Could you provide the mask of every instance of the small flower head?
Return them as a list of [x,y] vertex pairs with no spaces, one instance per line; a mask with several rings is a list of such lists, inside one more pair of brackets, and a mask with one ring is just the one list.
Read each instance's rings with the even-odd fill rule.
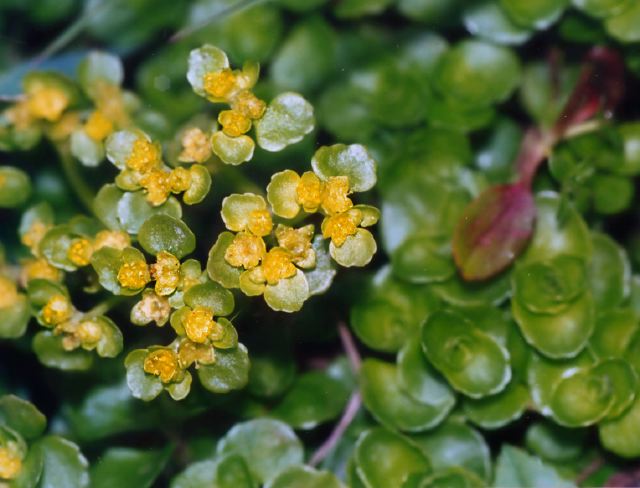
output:
[[18,293],[16,284],[8,278],[0,275],[0,309],[11,306],[15,304],[18,298]]
[[251,126],[251,119],[240,112],[235,110],[223,110],[218,117],[218,121],[222,127],[223,132],[230,137],[237,137],[244,134],[250,130]]
[[245,232],[240,232],[235,237],[231,244],[227,249],[225,253],[225,259],[231,266],[238,267],[242,267],[245,269],[249,269],[258,265],[263,258],[266,252],[266,247],[262,238],[258,236]]
[[66,296],[60,294],[56,294],[50,297],[42,310],[42,318],[45,324],[53,326],[63,323],[70,319],[73,313],[73,306]]
[[146,173],[140,180],[141,186],[146,190],[147,196],[147,201],[154,206],[158,206],[165,203],[171,192],[171,184],[170,173],[160,169],[153,169]]
[[227,99],[233,92],[236,88],[237,82],[236,74],[230,69],[226,68],[219,71],[204,74],[203,87],[207,94],[214,98],[223,99]]
[[60,88],[43,86],[29,95],[27,102],[29,111],[32,116],[37,119],[43,119],[52,122],[59,120],[65,110],[68,106],[70,102],[68,95]]
[[263,116],[266,109],[266,103],[258,98],[249,90],[243,90],[237,94],[232,103],[233,110],[237,111],[253,121],[259,119]]
[[351,208],[353,204],[350,198],[348,198],[349,190],[349,181],[347,176],[335,176],[330,178],[325,182],[322,194],[322,208],[327,214],[332,215],[344,212]]
[[17,447],[15,449],[10,443],[6,446],[0,446],[0,480],[11,480],[17,478],[22,469],[22,458],[19,454]]
[[170,253],[165,251],[160,251],[156,257],[157,261],[150,268],[152,278],[156,280],[155,291],[158,295],[165,296],[169,295],[175,291],[178,286],[180,279],[180,262],[175,256]]
[[314,172],[306,172],[302,174],[296,190],[297,201],[303,208],[307,212],[316,212],[320,206],[322,202],[323,186],[322,182]]
[[93,251],[93,245],[87,238],[78,238],[73,240],[68,250],[67,255],[68,259],[76,266],[80,267],[87,266],[90,262]]
[[124,263],[120,268],[117,275],[117,279],[122,287],[132,289],[134,290],[142,288],[151,280],[149,268],[145,261],[139,260],[137,261],[132,261]]
[[178,159],[183,162],[189,162],[202,163],[206,161],[211,157],[212,151],[208,136],[200,128],[195,127],[186,130],[182,137],[181,142],[183,149]]
[[355,234],[359,225],[362,220],[362,213],[356,209],[352,209],[348,211],[330,216],[323,221],[322,232],[324,238],[330,238],[335,245],[339,247],[342,246],[348,237]]
[[250,212],[247,227],[248,230],[254,235],[262,237],[270,234],[273,228],[272,218],[270,212],[266,209],[258,209]]
[[186,191],[190,188],[192,182],[192,178],[191,173],[187,168],[179,167],[172,170],[169,176],[169,181],[170,191],[173,193],[180,193]]
[[311,241],[314,235],[314,229],[313,225],[308,225],[298,229],[283,225],[278,225],[275,232],[276,237],[279,246],[288,251],[294,257],[303,257],[311,248]]
[[179,364],[184,369],[189,368],[192,364],[196,363],[196,368],[200,365],[209,365],[215,363],[215,350],[213,346],[209,345],[196,343],[189,340],[183,340],[180,344],[178,351]]
[[177,376],[179,372],[178,357],[173,351],[167,348],[161,348],[149,352],[144,360],[143,368],[146,373],[158,376],[163,383],[169,383]]
[[273,285],[277,284],[281,279],[288,278],[296,274],[296,268],[293,264],[291,254],[283,248],[276,247],[270,250],[265,256],[262,263],[262,269],[264,277],[268,284]]
[[21,237],[21,242],[31,250],[32,254],[38,255],[38,247],[40,242],[46,233],[51,227],[50,225],[46,224],[39,220],[34,220],[30,226],[27,230]]
[[102,337],[102,329],[99,323],[93,320],[84,320],[79,323],[74,334],[83,347],[89,348],[94,347]]
[[110,134],[114,131],[114,126],[111,120],[105,116],[105,114],[99,110],[92,112],[85,124],[84,129],[88,136],[94,140],[99,142],[102,141]]
[[130,154],[126,162],[126,166],[134,171],[145,172],[157,167],[160,164],[161,158],[159,147],[144,137],[139,137],[134,143]]
[[219,340],[222,336],[222,327],[213,320],[214,311],[206,307],[197,307],[187,313],[183,320],[183,327],[188,338],[193,342],[202,344],[210,340]]
[[93,245],[95,250],[98,250],[104,247],[108,247],[121,250],[131,245],[131,240],[129,234],[123,231],[107,230],[102,230],[96,234]]
[[134,324],[141,325],[145,325],[153,321],[159,326],[163,326],[169,319],[171,311],[171,306],[167,298],[158,294],[154,290],[148,289],[144,291],[142,298],[131,310],[131,320]]
[[24,286],[30,281],[34,279],[44,279],[56,282],[61,282],[63,275],[62,271],[53,266],[44,258],[37,258],[35,259],[30,259],[23,262],[21,272],[20,281]]

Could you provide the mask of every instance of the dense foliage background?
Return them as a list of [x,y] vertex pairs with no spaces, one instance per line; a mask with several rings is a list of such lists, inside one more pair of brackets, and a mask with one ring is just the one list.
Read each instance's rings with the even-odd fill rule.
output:
[[[186,77],[189,52],[208,42],[226,51],[235,67],[249,60],[261,62],[262,76],[254,91],[266,100],[283,91],[299,91],[315,108],[315,131],[277,154],[257,148],[253,160],[241,166],[216,165],[210,195],[200,204],[186,209],[183,218],[198,238],[194,256],[205,266],[209,249],[224,227],[219,215],[222,198],[234,192],[263,193],[272,174],[289,168],[303,173],[320,144],[365,144],[378,163],[376,188],[357,197],[383,210],[375,233],[379,251],[365,269],[341,269],[328,293],[310,298],[299,313],[274,312],[262,302],[237,294],[233,322],[252,362],[247,387],[228,394],[213,394],[194,382],[188,398],[177,402],[165,393],[146,403],[131,396],[122,360],[131,349],[169,341],[167,328],[132,326],[128,314],[135,300],[120,301],[108,314],[124,333],[125,352],[113,359],[97,358],[87,372],[62,371],[42,365],[32,350],[36,324],[21,339],[0,341],[0,394],[15,394],[32,402],[47,417],[49,434],[34,444],[44,457],[45,474],[38,486],[61,488],[85,485],[100,487],[171,486],[175,488],[210,486],[332,487],[541,486],[634,486],[640,484],[640,361],[640,259],[636,183],[640,168],[640,3],[634,0],[219,0],[1,0],[0,9],[0,101],[8,107],[22,91],[21,76],[32,70],[54,70],[74,78],[78,64],[93,48],[108,51],[124,60],[125,86],[141,99],[135,123],[175,155],[181,130],[214,116],[220,108],[195,95]],[[516,163],[527,128],[553,132],[584,77],[598,78],[590,93],[595,109],[544,148],[533,187],[537,221],[531,242],[513,267],[487,280],[466,283],[457,271],[450,251],[454,231],[469,203],[488,188],[523,177]],[[23,206],[48,200],[60,223],[85,210],[76,184],[67,177],[51,144],[44,142],[26,151],[0,151],[0,163],[24,169],[32,179],[33,193]],[[10,396],[0,400],[0,420],[32,442],[43,434],[44,419]],[[11,267],[29,254],[18,238],[21,209],[0,209],[0,239]],[[75,173],[94,193],[116,173],[106,162],[95,169],[76,165]],[[97,304],[81,279],[71,274],[67,282],[76,307],[86,310]],[[615,62],[589,72],[593,46],[606,46]],[[27,409],[38,427],[24,430],[10,413]],[[82,455],[62,443],[58,435],[77,443]],[[615,107],[609,105],[613,92],[623,95]],[[609,67],[624,64],[619,77]],[[499,211],[512,203],[500,199]]]

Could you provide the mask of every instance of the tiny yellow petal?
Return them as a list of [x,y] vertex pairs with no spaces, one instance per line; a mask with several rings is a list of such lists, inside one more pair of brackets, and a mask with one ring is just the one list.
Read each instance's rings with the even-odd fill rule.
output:
[[266,103],[258,98],[251,92],[248,90],[244,90],[237,94],[233,101],[232,106],[234,110],[253,120],[259,119],[263,116],[266,109]]
[[44,258],[37,258],[28,260],[22,263],[21,275],[20,280],[23,285],[25,285],[30,281],[36,279],[44,279],[52,281],[59,282],[62,280],[63,275],[62,271],[54,267]]
[[252,234],[242,232],[237,234],[225,253],[225,259],[231,266],[238,267],[242,267],[245,269],[249,269],[258,265],[266,253],[266,247],[262,238]]
[[0,447],[0,479],[7,480],[11,480],[17,478],[22,469],[22,459],[15,450],[8,447]]
[[67,256],[74,265],[80,267],[87,266],[90,262],[93,252],[93,247],[91,242],[85,238],[78,238],[73,240],[67,252]]
[[51,122],[57,121],[68,106],[70,101],[68,96],[63,90],[53,87],[43,87],[30,94],[28,98],[28,109],[32,116],[39,119],[44,119]]
[[237,82],[236,75],[229,69],[228,68],[218,71],[204,74],[203,87],[206,93],[215,98],[225,99],[233,92],[236,87]]
[[58,325],[70,319],[73,312],[73,308],[68,298],[60,294],[56,294],[49,299],[42,310],[42,317],[44,322],[49,325]]
[[260,209],[258,210],[254,210],[250,212],[247,228],[254,235],[262,237],[270,234],[273,228],[273,224],[271,215],[267,209]]
[[143,368],[146,373],[158,376],[163,383],[169,383],[177,375],[179,367],[177,355],[172,351],[168,349],[158,349],[148,353],[143,364]]
[[114,126],[111,120],[105,116],[103,112],[96,110],[90,116],[85,124],[84,130],[91,138],[98,142],[103,140],[114,131]]
[[296,190],[297,202],[303,207],[306,212],[312,213],[317,211],[322,201],[323,185],[321,181],[315,173],[311,172],[306,172],[302,174]]
[[140,184],[145,190],[147,194],[147,201],[154,206],[159,206],[166,202],[171,192],[171,174],[163,170],[156,170],[154,169],[145,174],[140,180]]
[[327,214],[331,215],[344,212],[350,209],[353,205],[352,201],[348,198],[349,190],[349,181],[347,176],[336,176],[335,177],[331,177],[325,182],[322,194],[322,208]]
[[175,291],[178,286],[180,279],[180,262],[175,256],[170,253],[165,251],[158,252],[156,263],[150,267],[151,274],[152,278],[156,280],[155,290],[158,295],[164,296],[169,295]]
[[188,338],[193,342],[202,344],[210,340],[219,340],[222,336],[223,331],[221,326],[213,320],[214,311],[206,307],[197,307],[187,313],[183,320],[183,327]]
[[131,261],[123,264],[120,268],[117,275],[117,279],[122,287],[134,290],[143,288],[151,279],[148,265],[143,261]]
[[186,130],[182,138],[181,142],[183,149],[178,159],[183,162],[191,162],[202,163],[206,161],[211,157],[212,151],[209,138],[200,128],[195,127]]
[[82,345],[86,347],[93,347],[99,342],[102,337],[102,329],[99,323],[94,320],[87,320],[80,322],[75,333],[75,337],[79,340]]
[[291,254],[284,249],[276,247],[270,250],[263,259],[262,266],[262,270],[267,283],[273,285],[277,284],[281,279],[288,278],[296,274],[296,268],[293,264]]
[[180,193],[185,191],[189,189],[191,185],[192,180],[191,173],[187,168],[179,167],[172,170],[169,177],[169,184],[171,192],[176,193]]
[[238,111],[232,110],[224,110],[218,115],[218,120],[222,127],[223,132],[230,137],[237,137],[244,134],[250,130],[251,126],[251,119]]
[[322,229],[323,237],[326,238],[330,238],[336,247],[342,246],[348,237],[356,233],[358,226],[362,219],[362,215],[359,210],[353,209],[353,210],[327,217],[323,223]]
[[143,137],[139,137],[134,143],[130,154],[126,162],[127,167],[135,171],[146,172],[158,166],[161,160],[161,156],[159,148],[154,144]]

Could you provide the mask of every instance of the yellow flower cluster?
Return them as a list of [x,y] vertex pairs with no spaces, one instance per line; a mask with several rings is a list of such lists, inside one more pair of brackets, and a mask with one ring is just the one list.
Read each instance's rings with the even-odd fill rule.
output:
[[0,446],[0,480],[12,480],[18,477],[22,469],[22,456],[19,454],[17,446],[14,446],[12,442],[5,446]]

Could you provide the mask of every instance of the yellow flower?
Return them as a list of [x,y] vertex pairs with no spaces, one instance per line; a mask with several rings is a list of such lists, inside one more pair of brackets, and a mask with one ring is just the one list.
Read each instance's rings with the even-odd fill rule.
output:
[[17,103],[11,107],[5,110],[4,114],[8,121],[18,130],[25,130],[31,125],[33,118],[29,109],[27,100],[24,100]]
[[93,252],[93,247],[90,241],[85,238],[78,238],[73,240],[68,250],[67,255],[68,259],[76,266],[80,267],[87,266],[90,262]]
[[321,181],[315,173],[311,172],[306,172],[301,175],[296,191],[297,201],[303,208],[307,212],[312,213],[317,211],[322,201],[323,185]]
[[114,126],[111,120],[105,116],[105,114],[99,110],[95,110],[90,116],[86,122],[84,128],[85,131],[89,137],[98,142],[103,140],[114,131]]
[[95,346],[100,340],[102,336],[102,329],[97,321],[91,320],[83,320],[78,326],[74,334],[83,346],[91,348]]
[[38,248],[39,244],[42,239],[46,233],[51,227],[50,225],[46,224],[39,220],[34,220],[31,224],[29,228],[21,237],[21,242],[26,246],[30,248],[31,252],[35,255],[39,255]]
[[129,125],[130,119],[127,113],[122,91],[119,86],[106,82],[98,82],[93,88],[95,95],[95,101],[97,109],[109,120],[120,127]]
[[282,248],[277,247],[270,250],[265,256],[262,263],[262,269],[264,277],[268,284],[273,285],[277,284],[281,279],[288,278],[296,274],[296,267],[293,265],[290,253]]
[[63,112],[68,106],[70,101],[68,95],[61,89],[53,87],[48,87],[42,86],[29,95],[27,101],[30,114],[35,118],[40,119],[44,119],[50,122],[54,122],[61,118]]
[[249,90],[243,90],[237,94],[232,103],[232,108],[236,111],[253,120],[259,119],[263,116],[266,109],[266,103],[258,98]]
[[189,189],[191,185],[192,180],[190,171],[183,167],[179,167],[172,170],[169,176],[169,183],[170,189],[172,193],[180,193],[185,191]]
[[332,215],[345,212],[353,206],[352,201],[348,198],[349,190],[349,181],[347,176],[335,176],[330,178],[325,182],[322,194],[322,201],[321,205],[323,209],[327,214]]
[[146,190],[147,196],[147,201],[154,206],[159,206],[166,202],[171,192],[170,173],[163,170],[155,169],[145,174],[140,180],[140,185]]
[[232,242],[225,252],[225,259],[231,266],[238,267],[242,267],[245,269],[249,269],[258,265],[266,253],[266,247],[262,238],[245,232],[239,232],[234,238]]
[[322,233],[324,238],[330,238],[334,244],[339,247],[346,241],[347,237],[355,234],[359,225],[362,221],[362,212],[356,209],[351,209],[346,212],[327,217],[322,224]]
[[156,280],[155,291],[158,295],[165,296],[169,295],[174,292],[178,285],[180,280],[180,262],[175,256],[170,253],[165,251],[162,251],[157,254],[156,260],[156,264],[151,265],[151,275]]
[[97,233],[94,240],[94,247],[96,251],[104,247],[108,247],[121,250],[131,245],[131,240],[129,234],[123,231],[107,230],[102,230]]
[[0,309],[11,306],[15,304],[18,298],[18,293],[16,284],[8,278],[0,275]]
[[257,210],[254,210],[250,212],[247,228],[254,235],[262,237],[270,234],[273,228],[273,224],[271,215],[269,211],[265,209],[261,209]]
[[161,156],[159,147],[144,137],[140,137],[134,142],[131,153],[126,161],[126,166],[135,171],[143,172],[144,173],[155,168],[160,164]]
[[62,271],[54,267],[44,258],[25,260],[22,265],[20,281],[24,286],[30,281],[34,279],[46,279],[51,281],[60,282],[62,279],[63,275]]
[[179,365],[184,369],[188,368],[195,363],[197,368],[200,364],[209,365],[215,363],[215,350],[213,346],[209,345],[195,343],[189,340],[185,340],[180,343],[178,350]]
[[70,319],[73,312],[73,308],[68,298],[60,294],[56,294],[49,299],[42,310],[42,318],[45,323],[49,325],[58,325]]
[[241,112],[233,110],[223,110],[218,117],[218,122],[221,124],[223,132],[230,137],[237,137],[249,131],[251,127],[251,119],[241,113]]
[[228,98],[236,88],[237,80],[235,73],[227,68],[216,72],[209,72],[204,75],[203,85],[204,91],[212,97],[222,99]]
[[141,261],[133,261],[124,263],[120,268],[117,275],[117,279],[122,287],[134,290],[142,288],[151,280],[149,269],[147,265],[144,261],[140,260]]
[[313,225],[308,225],[298,229],[283,225],[278,225],[275,232],[278,245],[288,251],[294,257],[303,257],[311,248],[311,243],[314,233],[314,229]]
[[200,128],[195,127],[189,129],[183,134],[181,142],[183,149],[178,159],[183,162],[190,162],[203,163],[211,157],[212,151],[210,142],[208,137]]
[[16,449],[11,449],[11,445],[6,447],[2,446],[0,449],[0,479],[7,480],[11,480],[17,478],[22,469],[22,459],[18,454]]
[[158,326],[162,326],[168,321],[171,310],[171,306],[167,298],[159,295],[153,290],[148,289],[144,291],[142,298],[132,309],[131,313],[132,321],[138,325],[147,324],[153,320]]
[[218,340],[222,338],[223,332],[222,327],[213,320],[214,311],[206,307],[197,307],[187,313],[182,322],[188,339],[196,343],[204,343],[210,340]]
[[146,356],[143,364],[143,368],[146,373],[158,376],[163,383],[168,383],[174,379],[178,372],[179,368],[177,355],[172,350],[164,348],[151,351]]

